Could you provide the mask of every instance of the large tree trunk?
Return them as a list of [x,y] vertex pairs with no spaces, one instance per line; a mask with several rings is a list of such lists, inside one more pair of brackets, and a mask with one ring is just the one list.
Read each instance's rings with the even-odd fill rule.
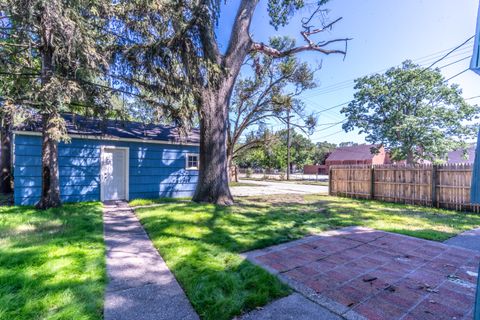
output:
[[3,115],[0,131],[1,143],[0,171],[0,193],[7,194],[12,192],[12,188],[11,161],[11,135],[12,117],[9,112],[5,112]]
[[[41,209],[45,209],[53,207],[57,207],[61,205],[60,196],[58,159],[58,140],[55,136],[58,132],[58,111],[55,103],[46,106],[42,112],[42,180],[41,197],[36,207]],[[46,47],[42,53],[42,76],[41,80],[44,87],[50,83],[52,77],[54,68],[53,61],[53,49]],[[44,39],[48,39],[50,35],[46,34]]]
[[58,142],[51,135],[51,133],[58,129],[55,121],[56,115],[52,114],[46,114],[42,116],[43,127],[42,142],[42,181],[41,198],[36,206],[41,209],[45,209],[53,207],[57,207],[61,205],[60,194],[59,177],[58,154]]
[[259,0],[242,0],[238,10],[228,47],[225,55],[221,57],[214,39],[213,29],[200,26],[201,40],[204,45],[207,58],[221,66],[224,74],[217,84],[215,80],[210,82],[210,87],[203,89],[200,109],[200,167],[199,178],[193,200],[197,202],[205,202],[223,205],[229,205],[234,202],[228,186],[228,165],[227,152],[228,116],[229,104],[234,84],[245,58],[252,48],[252,42],[248,32],[253,14]]
[[193,200],[197,202],[203,202],[214,203],[222,205],[231,205],[233,202],[233,198],[230,192],[228,184],[228,173],[227,146],[226,142],[227,138],[228,104],[232,87],[224,83],[219,90],[212,90],[204,92],[202,102],[200,122],[200,163],[199,178]]

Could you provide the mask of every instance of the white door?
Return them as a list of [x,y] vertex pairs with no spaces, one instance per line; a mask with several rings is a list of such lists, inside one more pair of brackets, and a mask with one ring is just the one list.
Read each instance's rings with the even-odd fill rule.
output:
[[101,186],[102,200],[123,200],[128,199],[127,194],[127,177],[128,173],[127,158],[128,154],[126,149],[108,148],[104,148],[102,153],[101,162]]

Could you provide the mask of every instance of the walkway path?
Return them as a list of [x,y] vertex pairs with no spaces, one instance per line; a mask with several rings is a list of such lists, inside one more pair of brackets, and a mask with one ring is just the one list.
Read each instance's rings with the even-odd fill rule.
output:
[[239,180],[242,182],[259,185],[257,186],[245,186],[231,187],[231,191],[234,196],[253,196],[264,195],[287,194],[305,194],[328,193],[328,188],[329,187],[325,186],[302,184],[299,182],[288,182],[283,182],[259,181],[253,180]]
[[104,310],[104,320],[140,319],[144,320],[155,319],[198,319],[198,315],[194,311],[182,289],[151,242],[134,213],[125,202],[115,202],[104,205],[104,237],[107,248],[107,272],[109,281],[107,286]]
[[451,245],[477,251],[480,251],[480,228],[476,228],[478,229],[473,229],[462,233],[445,241],[444,243],[448,245]]

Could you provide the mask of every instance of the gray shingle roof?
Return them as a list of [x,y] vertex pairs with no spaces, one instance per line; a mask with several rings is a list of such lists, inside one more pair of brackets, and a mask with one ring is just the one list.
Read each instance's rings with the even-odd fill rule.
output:
[[[174,126],[151,124],[145,124],[138,122],[108,119],[104,121],[94,118],[85,117],[79,115],[65,114],[61,116],[66,120],[67,130],[69,134],[92,136],[119,138],[137,139],[159,141],[165,141],[183,143],[192,143],[196,144],[200,141],[198,129],[192,129],[186,136],[181,134],[179,128]],[[17,127],[16,130],[23,131],[41,132],[41,122],[39,118],[24,124]]]

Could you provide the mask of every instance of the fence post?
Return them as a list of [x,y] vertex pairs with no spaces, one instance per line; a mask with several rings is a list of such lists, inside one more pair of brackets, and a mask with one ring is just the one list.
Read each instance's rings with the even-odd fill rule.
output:
[[328,184],[328,190],[330,197],[332,194],[332,170],[331,166],[329,166],[328,179],[329,183]]
[[436,190],[437,174],[437,165],[432,165],[431,184],[431,195],[432,207],[436,207],[437,205],[437,194]]
[[375,170],[373,164],[370,169],[370,199],[372,199],[372,201],[375,197],[375,178],[374,174]]

